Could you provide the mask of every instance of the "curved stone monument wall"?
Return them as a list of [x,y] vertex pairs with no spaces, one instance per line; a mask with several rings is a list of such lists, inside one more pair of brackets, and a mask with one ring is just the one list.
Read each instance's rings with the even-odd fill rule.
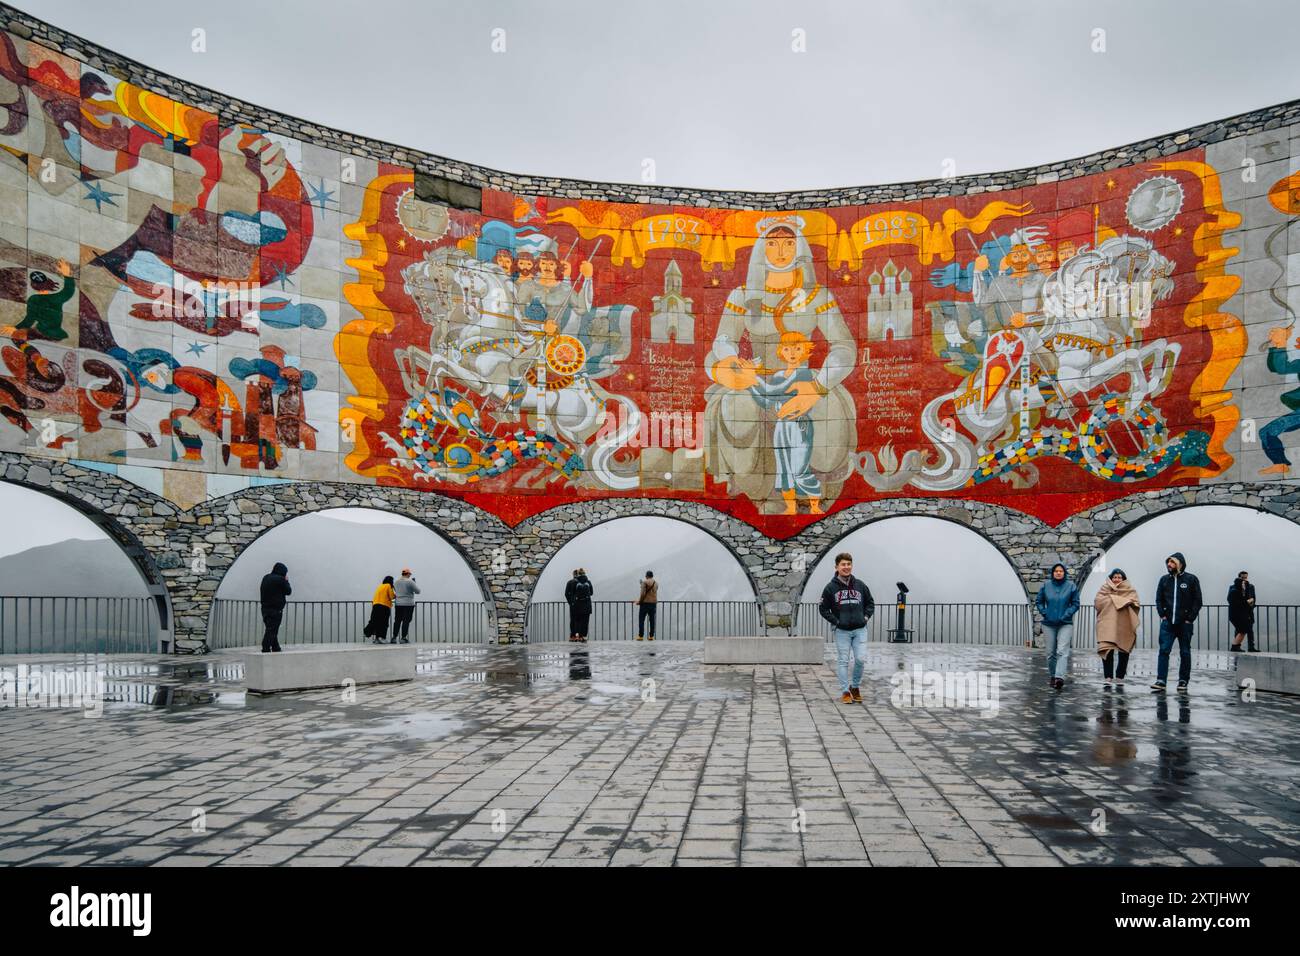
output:
[[1128,495],[1226,483],[1286,482],[1300,418],[1300,344],[1294,318],[1300,299],[1300,105],[1293,103],[1078,161],[990,176],[838,191],[752,195],[531,179],[468,166],[313,127],[182,84],[4,7],[0,37],[0,450],[115,474],[184,509],[263,483],[325,482],[439,493],[514,525],[554,508],[605,499],[654,498],[710,506],[774,539],[789,539],[833,513],[899,499],[1002,506],[1051,527]]

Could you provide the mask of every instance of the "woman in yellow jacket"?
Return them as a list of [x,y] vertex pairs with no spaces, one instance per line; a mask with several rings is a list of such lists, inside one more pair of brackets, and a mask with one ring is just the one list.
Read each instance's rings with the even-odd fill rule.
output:
[[390,575],[385,577],[376,590],[372,600],[372,608],[369,621],[362,633],[367,637],[372,637],[375,644],[382,644],[386,635],[395,597],[394,578]]

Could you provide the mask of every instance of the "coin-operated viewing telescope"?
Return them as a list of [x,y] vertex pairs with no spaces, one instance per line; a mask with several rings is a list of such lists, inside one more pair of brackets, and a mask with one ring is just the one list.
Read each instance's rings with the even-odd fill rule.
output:
[[897,617],[896,622],[896,628],[888,632],[890,643],[910,643],[912,639],[912,632],[906,628],[907,595],[909,590],[906,584],[901,581],[897,583],[898,592],[896,600]]

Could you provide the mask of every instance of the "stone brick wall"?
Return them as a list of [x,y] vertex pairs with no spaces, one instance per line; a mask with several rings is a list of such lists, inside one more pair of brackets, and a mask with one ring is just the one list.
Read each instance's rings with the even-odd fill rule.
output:
[[[97,520],[121,544],[149,582],[164,585],[174,619],[174,634],[179,639],[204,635],[213,599],[225,573],[254,539],[291,518],[331,508],[356,507],[391,511],[419,522],[454,546],[481,584],[497,641],[524,641],[525,611],[545,565],[572,539],[598,524],[624,517],[657,516],[686,522],[718,538],[744,568],[761,602],[768,628],[786,628],[817,561],[847,534],[869,523],[898,516],[927,516],[956,522],[981,535],[1005,557],[1024,585],[1027,599],[1037,592],[1052,562],[1063,561],[1080,581],[1125,532],[1153,517],[1193,505],[1234,505],[1262,510],[1300,523],[1300,488],[1264,483],[1242,483],[1138,493],[1075,516],[1055,528],[1007,508],[976,502],[906,499],[856,506],[828,517],[789,540],[777,542],[727,514],[697,503],[632,498],[559,507],[511,528],[486,511],[433,493],[332,483],[295,483],[251,488],[185,510],[117,476],[59,461],[0,451],[0,475],[4,480],[55,495]],[[1200,542],[1172,541],[1169,549],[1192,551]]]

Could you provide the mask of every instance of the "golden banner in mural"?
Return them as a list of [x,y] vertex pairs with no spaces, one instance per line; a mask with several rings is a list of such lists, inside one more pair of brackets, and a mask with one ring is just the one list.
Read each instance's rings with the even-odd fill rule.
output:
[[[686,212],[664,212],[625,223],[619,213],[609,210],[595,222],[573,205],[553,211],[547,221],[572,226],[585,241],[605,236],[613,241],[609,259],[617,266],[629,260],[636,269],[644,266],[647,252],[658,249],[681,249],[698,253],[705,271],[717,266],[734,268],[737,252],[755,243],[760,221],[774,214],[762,211],[739,211],[731,213],[719,224]],[[997,218],[1024,216],[1033,210],[1029,205],[996,201],[986,204],[975,216],[968,216],[950,207],[936,223],[913,209],[885,209],[858,220],[847,230],[841,229],[832,217],[819,210],[803,210],[791,213],[803,220],[803,235],[811,245],[826,248],[829,265],[859,267],[865,250],[881,246],[903,244],[916,247],[921,263],[928,264],[936,256],[947,262],[955,256],[954,236],[960,229],[982,235]]]

